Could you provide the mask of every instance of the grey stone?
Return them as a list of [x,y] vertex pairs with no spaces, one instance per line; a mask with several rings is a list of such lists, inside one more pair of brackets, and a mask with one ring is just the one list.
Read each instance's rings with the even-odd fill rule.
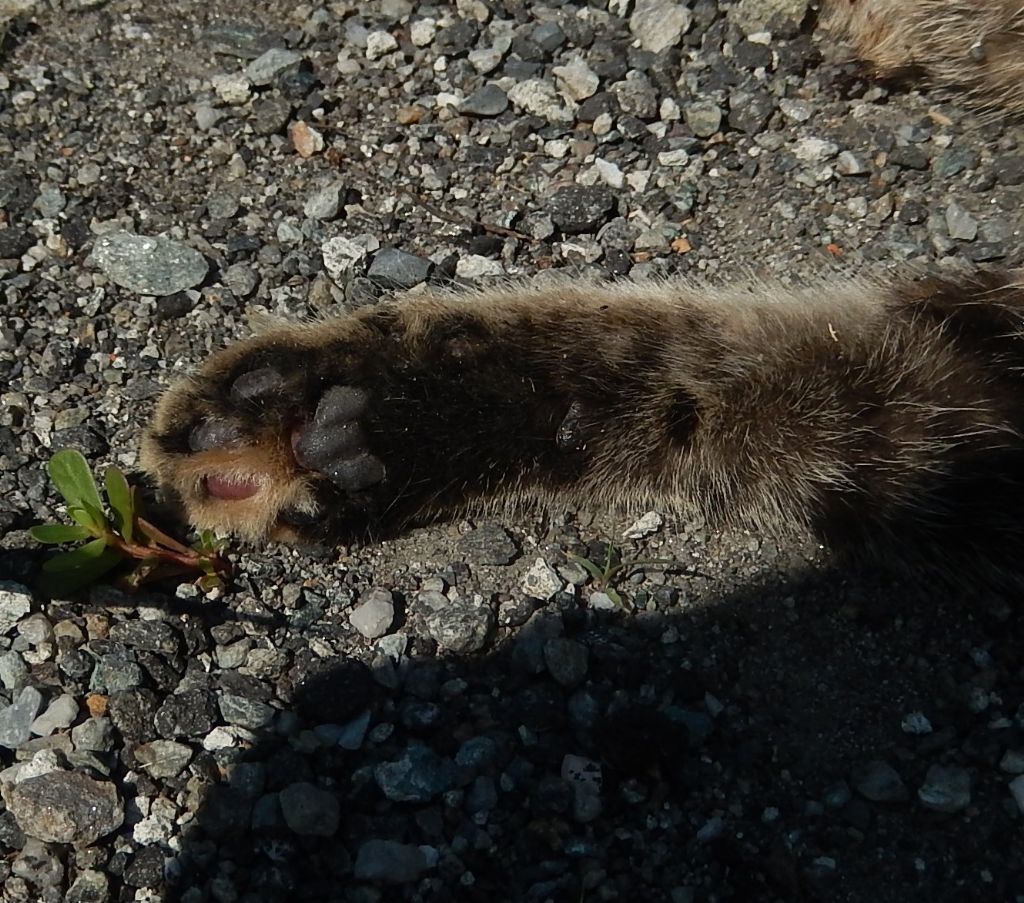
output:
[[921,171],[928,168],[929,158],[926,152],[919,147],[914,145],[896,146],[888,155],[888,161],[892,164],[902,168]]
[[727,12],[729,19],[746,35],[764,31],[776,32],[784,36],[792,36],[797,33],[808,12],[809,0],[739,0],[734,4],[729,6]]
[[722,119],[722,112],[718,105],[710,101],[698,101],[686,105],[683,111],[685,120],[692,133],[699,137],[710,137],[720,130]]
[[372,881],[388,884],[404,884],[414,881],[426,870],[428,865],[426,856],[418,846],[388,840],[372,839],[365,842],[360,846],[354,866],[354,875],[357,880]]
[[286,98],[279,96],[269,96],[261,98],[253,104],[251,124],[254,132],[259,135],[266,136],[280,133],[291,117],[291,104]]
[[46,842],[88,844],[120,827],[124,818],[124,808],[114,783],[97,781],[77,772],[54,771],[21,781],[8,793],[8,807],[22,830],[30,836]]
[[110,896],[109,882],[107,876],[99,871],[88,869],[79,873],[65,895],[64,903],[108,903]]
[[977,168],[980,160],[978,152],[971,148],[950,147],[937,156],[933,164],[933,172],[937,178],[947,179],[964,171]]
[[0,681],[7,690],[19,689],[26,683],[29,673],[28,667],[20,653],[14,650],[8,650],[0,654]]
[[29,588],[12,581],[0,581],[0,633],[6,633],[31,611],[32,594]]
[[32,686],[25,686],[12,703],[0,711],[0,746],[14,749],[27,742],[31,734],[31,727],[42,706],[43,698],[40,692]]
[[464,654],[478,651],[485,647],[493,631],[495,620],[492,608],[475,597],[472,599],[462,598],[436,608],[428,613],[425,620],[428,634],[445,649],[457,653]]
[[459,551],[469,563],[501,566],[510,564],[518,556],[518,549],[513,539],[505,529],[495,524],[484,524],[463,535],[459,540]]
[[50,703],[42,714],[35,718],[31,725],[31,732],[37,736],[47,737],[59,730],[68,728],[78,715],[79,707],[75,698],[67,694],[63,694]]
[[67,201],[65,196],[61,190],[52,186],[47,186],[42,188],[34,203],[35,207],[43,217],[52,218],[56,217],[65,208]]
[[244,263],[236,263],[228,267],[223,274],[224,285],[238,298],[247,298],[255,291],[259,283],[259,279],[256,272],[251,265]]
[[228,193],[218,193],[208,198],[206,202],[206,210],[209,216],[214,219],[230,219],[236,215],[240,208],[240,200],[232,194]]
[[398,759],[378,764],[373,771],[379,788],[389,800],[400,802],[427,802],[455,787],[458,771],[453,761],[442,757],[426,746],[414,745],[404,752]]
[[813,112],[813,106],[808,102],[804,100],[796,98],[780,98],[778,102],[779,109],[786,118],[792,122],[799,123],[803,123],[809,120]]
[[371,719],[371,711],[365,711],[340,728],[335,741],[339,747],[349,750],[356,750],[362,747]]
[[775,99],[764,91],[749,92],[745,91],[735,91],[730,94],[728,120],[730,126],[749,135],[758,135],[763,132],[775,108]]
[[859,159],[856,155],[849,151],[843,151],[838,154],[836,162],[836,171],[842,175],[848,176],[865,174],[870,171],[870,167]]
[[1006,186],[1017,186],[1024,185],[1024,154],[1017,154],[1013,155],[1005,155],[998,157],[993,161],[992,168],[998,184]]
[[40,839],[28,838],[11,865],[11,873],[16,876],[22,878],[39,889],[52,889],[63,883],[64,867],[59,858]]
[[331,836],[336,833],[340,818],[340,807],[337,798],[331,793],[308,782],[298,782],[285,787],[279,795],[282,816],[289,829],[297,834],[305,836]]
[[909,794],[900,776],[891,765],[881,760],[874,760],[855,767],[851,775],[851,783],[856,791],[869,800],[876,802],[906,802],[909,798]]
[[120,643],[126,646],[167,655],[173,655],[178,651],[180,634],[172,627],[163,621],[153,620],[134,619],[118,622],[111,626],[109,636],[110,640]]
[[214,128],[224,118],[225,114],[223,110],[206,103],[196,103],[194,110],[194,114],[197,128],[203,131],[208,131]]
[[344,187],[341,183],[334,182],[322,187],[309,197],[305,203],[303,210],[305,216],[312,219],[324,221],[332,220],[338,216],[341,206]]
[[935,764],[929,768],[923,784],[918,791],[918,797],[923,806],[934,811],[951,814],[964,810],[971,803],[971,780],[970,773],[960,766]]
[[394,621],[395,610],[394,606],[393,595],[390,591],[380,588],[374,588],[365,593],[361,598],[360,603],[351,612],[349,616],[350,623],[361,635],[369,639],[376,639],[386,634]]
[[966,209],[954,200],[950,202],[946,209],[945,216],[946,224],[951,238],[964,241],[974,241],[978,233],[978,223]]
[[545,641],[543,651],[545,664],[552,677],[561,685],[570,688],[579,685],[586,677],[589,659],[589,651],[587,647],[573,640],[562,638],[552,638]]
[[115,653],[102,656],[96,664],[90,676],[89,686],[91,690],[112,694],[140,686],[144,681],[142,669],[136,662],[126,659],[123,653]]
[[274,47],[267,50],[247,65],[245,73],[251,83],[258,86],[267,85],[273,82],[276,77],[299,63],[303,57],[299,54],[282,47]]
[[462,768],[477,772],[491,767],[497,762],[499,753],[498,745],[493,738],[486,736],[470,737],[462,743],[455,756],[455,762]]
[[155,740],[149,743],[141,744],[135,748],[134,753],[135,758],[150,776],[157,779],[174,777],[182,772],[191,760],[193,753],[191,748],[185,744],[168,740]]
[[610,91],[616,98],[623,113],[647,121],[657,118],[658,112],[658,95],[653,85],[645,75],[634,70],[628,73],[626,78],[611,85]]
[[499,115],[507,109],[509,105],[508,96],[500,87],[492,83],[487,83],[467,97],[459,106],[460,111],[468,115],[483,117],[490,117]]
[[1007,773],[1017,775],[1024,774],[1024,751],[1015,749],[1007,749],[998,763],[1001,770]]
[[278,39],[258,25],[242,20],[215,23],[203,29],[201,35],[203,43],[207,45],[211,51],[241,59],[253,59],[274,46]]
[[1015,803],[1020,813],[1024,816],[1024,775],[1020,775],[1009,782],[1008,788]]
[[71,735],[74,746],[77,751],[108,752],[113,749],[114,735],[112,722],[109,717],[90,717],[80,724],[72,728]]
[[375,255],[367,274],[374,281],[390,289],[407,289],[425,281],[433,265],[429,260],[394,248],[384,248]]
[[678,44],[692,23],[692,15],[686,4],[677,0],[636,0],[629,23],[630,30],[643,49],[656,53]]
[[272,722],[276,711],[273,707],[264,702],[236,694],[224,693],[219,696],[218,701],[221,714],[225,722],[256,730],[266,727]]
[[139,294],[162,296],[185,290],[201,283],[207,274],[208,266],[202,254],[185,244],[163,237],[141,236],[126,232],[116,232],[98,237],[92,252],[92,259],[105,275],[117,285]]
[[485,75],[494,71],[501,63],[510,46],[510,41],[506,40],[491,47],[472,49],[467,56],[468,61],[479,74]]

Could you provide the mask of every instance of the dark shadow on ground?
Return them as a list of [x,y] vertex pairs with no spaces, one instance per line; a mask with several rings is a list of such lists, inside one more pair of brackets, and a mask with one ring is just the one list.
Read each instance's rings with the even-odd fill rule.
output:
[[[167,900],[321,901],[677,901],[1008,900],[1024,892],[1024,843],[998,762],[1003,750],[1022,745],[1019,720],[994,721],[995,711],[1013,714],[1023,698],[1019,665],[1020,628],[912,587],[834,570],[755,585],[709,604],[676,612],[627,616],[552,604],[538,611],[516,637],[489,655],[452,657],[416,643],[399,662],[380,656],[375,671],[351,659],[291,666],[293,717],[290,738],[269,731],[248,750],[198,754],[184,777],[206,799],[171,870]],[[410,885],[359,879],[352,874],[360,847],[371,838],[439,850],[439,858]],[[284,825],[278,793],[309,781],[338,800],[339,821],[331,836],[300,836]],[[961,765],[972,774],[971,806],[951,816],[928,810],[915,798],[930,766]],[[906,783],[907,801],[871,802],[848,788],[852,770],[878,758],[892,764]],[[587,676],[578,686],[564,687],[545,663],[545,645],[553,636],[579,641],[589,649]],[[565,755],[579,755],[602,765],[601,812],[591,812],[562,775]],[[388,800],[381,788],[381,765],[401,761],[419,743],[426,748],[410,802]],[[369,734],[356,751],[322,743],[338,731],[325,725],[350,724],[369,712]],[[902,719],[923,710],[935,729],[920,737],[901,730]],[[258,682],[209,687],[214,693],[260,693]],[[988,711],[978,711],[978,693],[1003,693]],[[148,797],[160,789],[151,782],[138,788]]]

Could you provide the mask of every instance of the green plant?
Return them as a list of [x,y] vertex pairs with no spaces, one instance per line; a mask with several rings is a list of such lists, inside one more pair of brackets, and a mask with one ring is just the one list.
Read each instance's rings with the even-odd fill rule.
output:
[[186,546],[164,533],[140,515],[134,487],[130,486],[121,470],[113,466],[107,468],[104,477],[108,514],[87,461],[79,451],[67,449],[55,453],[46,466],[51,481],[67,503],[68,514],[74,524],[57,523],[36,525],[29,532],[38,541],[45,544],[60,544],[88,540],[83,546],[56,554],[43,564],[39,588],[51,595],[67,594],[92,583],[126,561],[137,561],[135,567],[121,579],[124,585],[134,588],[149,580],[198,572],[197,584],[204,590],[219,585],[230,575],[230,565],[222,555],[222,544],[208,531],[202,532],[193,547]]
[[626,611],[632,611],[632,604],[628,602],[618,590],[617,585],[627,578],[637,569],[650,566],[668,567],[680,564],[672,559],[634,559],[624,560],[618,550],[610,543],[605,543],[605,560],[603,565],[597,564],[589,558],[569,552],[567,556],[584,568],[594,581],[596,588],[604,592],[617,606]]

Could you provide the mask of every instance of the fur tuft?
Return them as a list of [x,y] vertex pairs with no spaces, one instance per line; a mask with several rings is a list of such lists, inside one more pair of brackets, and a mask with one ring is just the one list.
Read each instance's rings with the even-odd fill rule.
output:
[[884,78],[920,73],[935,86],[964,94],[970,103],[985,111],[1005,111],[1015,115],[1024,115],[1024,2],[1020,0],[824,0],[821,21],[826,30],[850,44],[858,57],[871,65]]

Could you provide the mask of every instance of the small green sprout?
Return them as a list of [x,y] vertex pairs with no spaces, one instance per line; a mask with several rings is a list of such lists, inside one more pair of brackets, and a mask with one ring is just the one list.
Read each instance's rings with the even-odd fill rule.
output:
[[130,487],[122,470],[113,466],[107,468],[104,477],[106,510],[87,460],[78,450],[66,449],[55,453],[46,466],[51,480],[66,502],[72,524],[58,523],[37,525],[29,530],[37,541],[46,544],[60,544],[88,540],[83,546],[56,554],[43,564],[39,587],[49,595],[65,595],[93,583],[124,562],[134,560],[138,563],[121,581],[131,589],[149,580],[200,572],[197,584],[202,590],[221,585],[230,572],[230,565],[222,556],[223,544],[209,531],[202,532],[194,545],[189,547],[168,536],[140,515],[134,487]]
[[603,592],[620,608],[625,611],[632,611],[633,605],[624,598],[617,586],[639,568],[657,566],[663,567],[678,566],[679,563],[671,559],[637,559],[623,560],[619,551],[610,543],[605,543],[605,559],[602,566],[587,558],[569,551],[568,556],[586,570],[593,580],[597,589]]

